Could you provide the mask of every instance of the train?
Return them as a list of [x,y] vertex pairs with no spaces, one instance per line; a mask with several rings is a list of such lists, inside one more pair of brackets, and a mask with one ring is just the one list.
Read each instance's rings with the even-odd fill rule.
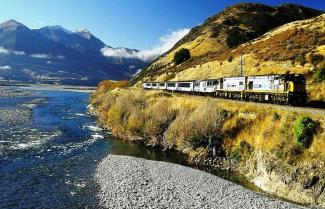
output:
[[279,104],[298,106],[302,106],[306,104],[307,100],[306,85],[306,81],[304,76],[300,74],[274,74],[270,75],[260,75],[246,76],[224,77],[213,79],[192,80],[157,82],[143,82],[143,88],[147,90],[153,89],[154,90],[160,90],[181,93],[211,96],[219,98],[232,99],[237,100],[259,102]]

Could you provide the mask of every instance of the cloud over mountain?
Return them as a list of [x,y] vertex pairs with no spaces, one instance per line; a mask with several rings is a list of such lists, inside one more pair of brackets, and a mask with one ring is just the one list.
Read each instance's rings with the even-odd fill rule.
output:
[[156,58],[169,50],[181,39],[187,34],[189,33],[190,29],[186,28],[184,28],[172,32],[163,36],[159,38],[159,43],[150,49],[148,49],[140,51],[133,51],[127,50],[123,48],[115,48],[105,47],[101,49],[101,53],[105,56],[110,57],[131,58],[136,58],[147,61],[152,60]]

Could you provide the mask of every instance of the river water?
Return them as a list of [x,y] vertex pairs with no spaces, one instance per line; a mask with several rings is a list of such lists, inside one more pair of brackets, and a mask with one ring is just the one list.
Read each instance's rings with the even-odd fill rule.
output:
[[[106,131],[99,129],[95,119],[87,114],[87,105],[89,93],[60,91],[38,90],[29,89],[30,94],[23,94],[16,97],[0,97],[0,115],[7,111],[11,114],[9,119],[4,116],[0,117],[0,155],[0,208],[98,208],[98,202],[96,198],[98,187],[93,178],[96,167],[100,160],[109,154],[118,154],[134,156],[154,160],[166,161],[185,165],[185,158],[177,152],[163,152],[158,149],[149,148],[137,143],[129,143],[114,138]],[[251,187],[253,186],[236,175],[220,172],[219,175],[246,186]],[[10,118],[14,114],[16,118]]]

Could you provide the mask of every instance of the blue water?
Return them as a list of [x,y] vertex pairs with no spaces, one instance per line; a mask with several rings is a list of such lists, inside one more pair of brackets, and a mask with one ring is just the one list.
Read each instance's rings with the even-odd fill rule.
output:
[[[123,142],[114,138],[99,128],[95,119],[87,114],[87,105],[89,94],[85,93],[52,91],[39,91],[33,90],[31,96],[11,98],[0,98],[0,109],[31,108],[32,114],[30,120],[22,124],[10,125],[0,122],[0,208],[99,208],[96,196],[98,186],[93,178],[97,164],[110,153],[128,155],[183,164],[185,160],[176,152],[163,152],[159,150],[147,148],[140,144]],[[35,99],[43,102],[34,104]]]

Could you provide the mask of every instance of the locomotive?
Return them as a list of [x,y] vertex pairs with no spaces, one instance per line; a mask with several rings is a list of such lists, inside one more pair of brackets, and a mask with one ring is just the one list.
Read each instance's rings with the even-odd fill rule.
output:
[[290,105],[304,105],[307,101],[306,85],[304,76],[300,74],[273,74],[271,75],[239,76],[235,77],[225,77],[213,79],[178,81],[156,82],[147,82],[143,83],[143,89],[151,89],[169,91],[173,92],[212,96],[222,98],[247,101],[262,102]]

